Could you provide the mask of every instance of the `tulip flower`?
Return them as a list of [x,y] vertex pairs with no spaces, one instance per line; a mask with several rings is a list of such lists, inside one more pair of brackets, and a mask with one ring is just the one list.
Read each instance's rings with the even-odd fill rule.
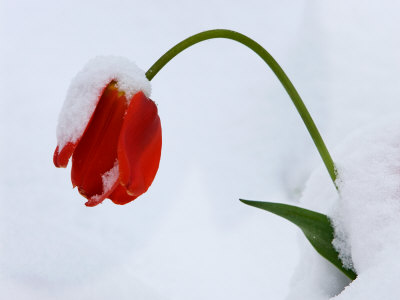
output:
[[[73,187],[77,187],[79,193],[88,199],[86,206],[95,206],[107,198],[111,199],[115,204],[126,204],[146,192],[152,183],[159,167],[162,141],[160,120],[156,104],[146,96],[150,86],[144,75],[135,65],[131,64],[127,72],[121,71],[121,66],[126,69],[128,62],[122,59],[111,58],[111,65],[109,59],[101,58],[89,63],[73,82],[59,120],[58,133],[58,144],[54,154],[54,163],[56,167],[66,167],[72,155],[71,179]],[[100,72],[105,73],[99,76]]]
[[[283,70],[275,60],[259,43],[240,33],[224,29],[217,29],[201,32],[189,37],[177,44],[160,57],[145,73],[127,60],[113,57],[95,59],[88,63],[72,82],[60,116],[57,131],[58,144],[54,154],[54,164],[58,167],[66,167],[72,155],[71,177],[73,186],[87,199],[86,206],[95,206],[107,198],[118,204],[126,204],[146,192],[152,183],[157,172],[160,159],[162,142],[160,121],[155,103],[150,98],[150,80],[170,61],[182,51],[202,41],[218,38],[230,39],[245,45],[257,54],[272,70],[287,92],[310,134],[336,189],[337,170],[328,150],[311,116],[296,89]],[[265,210],[289,220],[300,228],[317,252],[333,264],[351,280],[356,279],[357,274],[343,264],[342,258],[333,244],[335,232],[329,217],[320,213],[285,204],[243,200],[245,204]]]

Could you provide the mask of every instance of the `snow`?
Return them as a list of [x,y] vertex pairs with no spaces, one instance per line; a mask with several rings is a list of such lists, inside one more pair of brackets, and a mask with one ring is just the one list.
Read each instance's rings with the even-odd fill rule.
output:
[[103,190],[103,194],[108,192],[110,190],[117,180],[119,176],[119,169],[118,160],[116,160],[113,167],[107,172],[102,175]]
[[[289,98],[273,74],[258,57],[237,43],[225,40],[212,40],[194,46],[176,57],[152,81],[152,99],[157,101],[163,128],[163,152],[159,171],[149,191],[128,205],[118,206],[110,202],[94,208],[84,206],[80,195],[72,190],[68,173],[53,167],[52,156],[57,142],[54,134],[58,116],[71,80],[90,58],[110,54],[129,58],[146,70],[169,48],[190,35],[206,29],[225,28],[236,30],[253,38],[267,49],[283,67],[301,95],[331,151],[348,133],[377,119],[400,111],[399,56],[399,4],[397,0],[368,1],[357,0],[241,1],[214,0],[194,1],[96,1],[2,0],[0,4],[0,120],[0,253],[0,298],[20,300],[161,299],[222,299],[283,300],[290,293],[296,299],[315,299],[299,297],[304,291],[326,300],[342,292],[339,297],[382,295],[381,300],[395,296],[398,259],[369,267],[343,292],[349,280],[319,256],[300,233],[297,241],[298,228],[280,218],[240,203],[237,198],[297,203],[306,181],[320,159]],[[325,169],[321,167],[307,184],[307,207],[333,215],[337,194]],[[367,268],[366,256],[356,259],[358,268]],[[291,277],[299,260],[309,273],[296,269],[296,275]],[[340,167],[346,167],[333,151],[333,157]]]
[[60,113],[57,128],[57,137],[59,149],[61,149],[69,142],[75,143],[82,135],[94,111],[100,96],[106,85],[114,79],[117,83],[118,88],[126,93],[127,101],[130,101],[133,95],[142,90],[148,98],[151,92],[151,86],[145,75],[145,72],[139,68],[132,62],[126,58],[113,56],[99,56],[91,59],[73,79],[68,90],[64,104]]
[[[321,178],[321,169],[313,174],[304,193],[301,203],[307,207],[315,207],[331,216],[335,229],[335,237],[334,244],[343,258],[344,265],[355,270],[358,275],[357,279],[344,289],[348,282],[344,281],[343,275],[326,267],[328,263],[317,257],[313,252],[306,249],[303,261],[298,268],[297,275],[304,283],[294,289],[296,295],[288,299],[298,299],[299,295],[311,299],[339,299],[343,300],[380,299],[398,299],[400,292],[398,288],[400,284],[400,263],[397,257],[400,249],[400,122],[396,116],[358,130],[346,138],[334,152],[334,157],[338,167],[338,184],[340,196]],[[330,280],[329,285],[336,289],[325,293],[321,292]],[[315,269],[304,266],[317,264],[319,268]]]
[[103,190],[101,195],[96,195],[92,197],[92,200],[97,200],[106,194],[109,193],[117,181],[119,177],[119,167],[118,160],[116,160],[113,167],[108,171],[103,174],[102,177]]

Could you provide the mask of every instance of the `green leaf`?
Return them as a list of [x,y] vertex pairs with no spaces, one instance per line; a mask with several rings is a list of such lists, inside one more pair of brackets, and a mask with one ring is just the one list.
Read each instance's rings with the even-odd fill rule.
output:
[[339,254],[332,245],[332,241],[334,237],[334,231],[330,221],[326,215],[299,207],[285,204],[268,202],[252,201],[240,199],[240,201],[248,205],[265,210],[282,217],[297,225],[303,232],[314,248],[318,253],[332,263],[348,277],[353,280],[358,276],[351,270],[344,267],[342,262],[339,257]]

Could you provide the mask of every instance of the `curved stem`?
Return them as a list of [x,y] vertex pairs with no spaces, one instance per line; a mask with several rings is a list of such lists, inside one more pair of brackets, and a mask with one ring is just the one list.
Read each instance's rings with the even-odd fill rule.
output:
[[173,58],[178,54],[189,47],[202,41],[217,38],[224,38],[236,41],[246,46],[252,50],[262,58],[276,75],[287,92],[301,117],[306,127],[314,142],[336,188],[336,170],[332,159],[320,134],[312,118],[297,91],[283,70],[271,55],[259,44],[257,42],[242,34],[234,31],[223,29],[214,29],[196,34],[184,40],[173,47],[168,51],[153,64],[146,73],[146,77],[150,80]]

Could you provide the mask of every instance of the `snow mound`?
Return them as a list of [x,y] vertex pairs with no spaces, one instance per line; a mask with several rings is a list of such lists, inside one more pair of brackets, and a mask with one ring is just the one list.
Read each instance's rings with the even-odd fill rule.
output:
[[94,111],[100,96],[106,85],[113,80],[117,81],[118,88],[126,93],[128,101],[139,91],[143,91],[148,98],[151,92],[151,87],[150,83],[146,77],[144,71],[139,68],[132,62],[125,58],[113,56],[99,56],[89,61],[79,73],[75,77],[71,83],[59,117],[57,129],[57,139],[60,150],[69,142],[75,143],[83,133]]
[[338,182],[340,197],[333,187],[324,169],[320,168],[314,172],[309,181],[301,201],[304,207],[328,214],[332,219],[335,229],[334,246],[338,249],[345,266],[354,269],[359,276],[351,284],[341,272],[330,267],[328,262],[323,259],[302,239],[303,257],[294,277],[289,299],[328,300],[326,299],[345,300],[384,299],[400,299],[400,260],[397,255],[400,251],[400,120],[390,119],[356,132],[347,138],[344,142],[333,154],[338,170]]

